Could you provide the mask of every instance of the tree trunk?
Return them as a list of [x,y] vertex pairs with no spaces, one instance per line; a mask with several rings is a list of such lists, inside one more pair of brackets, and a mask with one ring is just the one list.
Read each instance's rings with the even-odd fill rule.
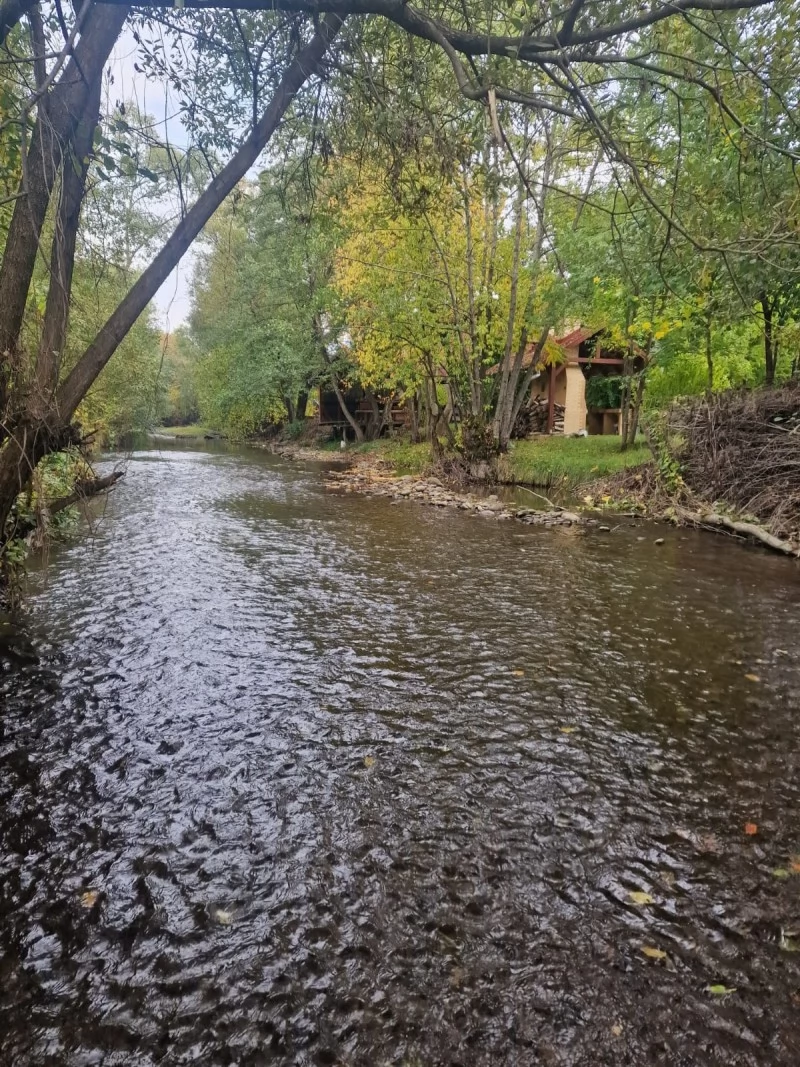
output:
[[370,407],[370,416],[367,425],[365,435],[367,440],[374,440],[378,438],[382,429],[381,416],[381,411],[376,397],[374,393],[370,388],[364,389],[364,395]]
[[714,367],[713,362],[712,339],[712,323],[711,314],[706,315],[705,342],[705,352],[707,368],[707,383],[706,390],[709,397],[713,391]]
[[503,452],[507,451],[512,427],[508,425],[516,391],[516,387],[527,341],[527,328],[523,325],[520,342],[515,351],[513,347],[516,318],[523,216],[524,192],[521,186],[515,207],[516,213],[508,314],[506,326],[506,335],[503,358],[500,367],[498,392],[492,426],[493,437],[498,451]]
[[331,377],[332,386],[340,406],[343,416],[353,431],[357,442],[362,444],[365,440],[365,435],[361,426],[348,409],[345,398],[334,370]]
[[300,420],[305,420],[309,397],[309,389],[304,389],[299,392],[296,407],[295,417]]
[[630,406],[631,390],[631,378],[630,373],[632,369],[630,356],[626,353],[623,365],[623,371],[620,402],[620,423],[621,451],[627,450],[629,439]]
[[231,192],[258,158],[303,84],[318,69],[329,44],[335,37],[344,21],[338,15],[325,15],[309,43],[295,56],[283,76],[267,108],[247,139],[220,173],[214,178],[177,226],[164,246],[107,321],[59,390],[59,401],[62,411],[72,415],[98,375],[167,277],[227,195]]
[[409,396],[406,402],[408,407],[411,426],[411,441],[416,444],[420,442],[420,430],[419,403],[416,394]]
[[73,154],[65,160],[62,170],[52,249],[49,282],[42,333],[36,363],[35,392],[31,399],[34,412],[45,420],[48,416],[59,378],[61,358],[66,340],[77,236],[91,152],[101,104],[102,70],[89,88],[85,116],[77,126],[72,146]]
[[33,6],[35,0],[1,0],[0,5],[0,48],[4,44],[11,30],[19,23],[22,18]]
[[[44,418],[33,418],[25,411],[11,423],[9,435],[0,452],[0,539],[4,539],[5,527],[16,497],[43,456],[62,447],[69,434],[68,425],[74,413],[98,375],[168,275],[216,209],[258,158],[301,86],[317,70],[330,42],[336,35],[343,21],[335,15],[327,15],[309,42],[300,50],[289,65],[260,121],[226,166],[212,181],[180,222],[171,236],[110,317],[58,390],[54,402]],[[98,8],[115,13],[119,24],[109,44],[109,51],[128,8]],[[87,98],[86,94],[80,114],[74,119],[75,127],[85,113]],[[7,306],[0,302],[0,319],[6,316]]]
[[[0,422],[6,425],[11,417],[9,387],[17,369],[15,356],[29,291],[38,252],[41,233],[57,174],[63,162],[84,158],[75,151],[74,138],[88,107],[90,88],[102,74],[105,64],[129,11],[127,6],[106,7],[100,5],[92,10],[74,52],[62,74],[40,105],[31,138],[25,171],[13,212],[0,266]],[[0,442],[4,435],[0,429]]]
[[509,421],[509,438],[522,406],[525,401],[532,382],[537,373],[536,367],[539,363],[545,345],[550,332],[551,327],[547,324],[543,329],[538,340],[530,365],[523,376],[521,383],[515,385],[515,397]]
[[765,365],[765,385],[770,386],[774,385],[777,357],[777,344],[774,334],[773,309],[771,301],[767,293],[762,293],[760,300],[763,317],[763,330]]
[[640,374],[637,384],[635,396],[632,403],[628,429],[627,445],[634,445],[638,429],[641,406],[645,387],[644,369]]

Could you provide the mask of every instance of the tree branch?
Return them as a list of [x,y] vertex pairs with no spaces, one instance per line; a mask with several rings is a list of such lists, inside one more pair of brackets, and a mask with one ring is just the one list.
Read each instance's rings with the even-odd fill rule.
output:
[[308,78],[318,70],[327,48],[338,32],[343,20],[337,15],[328,15],[322,21],[313,37],[290,63],[260,121],[225,167],[211,182],[179,223],[166,243],[112,314],[58,390],[58,406],[61,421],[68,421],[92,384],[144,309],[220,204],[252,166],[270,139],[299,90]]

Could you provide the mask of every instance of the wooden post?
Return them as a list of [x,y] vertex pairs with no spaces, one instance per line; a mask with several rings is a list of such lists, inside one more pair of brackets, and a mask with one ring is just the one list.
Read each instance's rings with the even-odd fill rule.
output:
[[547,430],[548,434],[552,434],[554,423],[555,388],[556,374],[556,370],[555,366],[551,364],[549,377],[548,400],[548,407]]

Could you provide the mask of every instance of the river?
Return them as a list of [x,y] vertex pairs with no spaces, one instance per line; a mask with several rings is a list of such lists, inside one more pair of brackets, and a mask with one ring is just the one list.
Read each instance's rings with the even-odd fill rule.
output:
[[327,491],[320,470],[221,445],[136,452],[98,524],[35,568],[22,630],[4,630],[0,652],[0,1063],[4,1065],[448,1065],[797,1065],[800,1049],[800,572],[788,561],[710,535],[637,526],[612,531],[541,528]]

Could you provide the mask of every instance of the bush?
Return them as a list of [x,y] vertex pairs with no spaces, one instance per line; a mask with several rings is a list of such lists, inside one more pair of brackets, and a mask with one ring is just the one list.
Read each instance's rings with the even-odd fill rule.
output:
[[620,408],[621,404],[622,377],[616,376],[596,375],[587,379],[585,396],[587,408],[594,409]]

